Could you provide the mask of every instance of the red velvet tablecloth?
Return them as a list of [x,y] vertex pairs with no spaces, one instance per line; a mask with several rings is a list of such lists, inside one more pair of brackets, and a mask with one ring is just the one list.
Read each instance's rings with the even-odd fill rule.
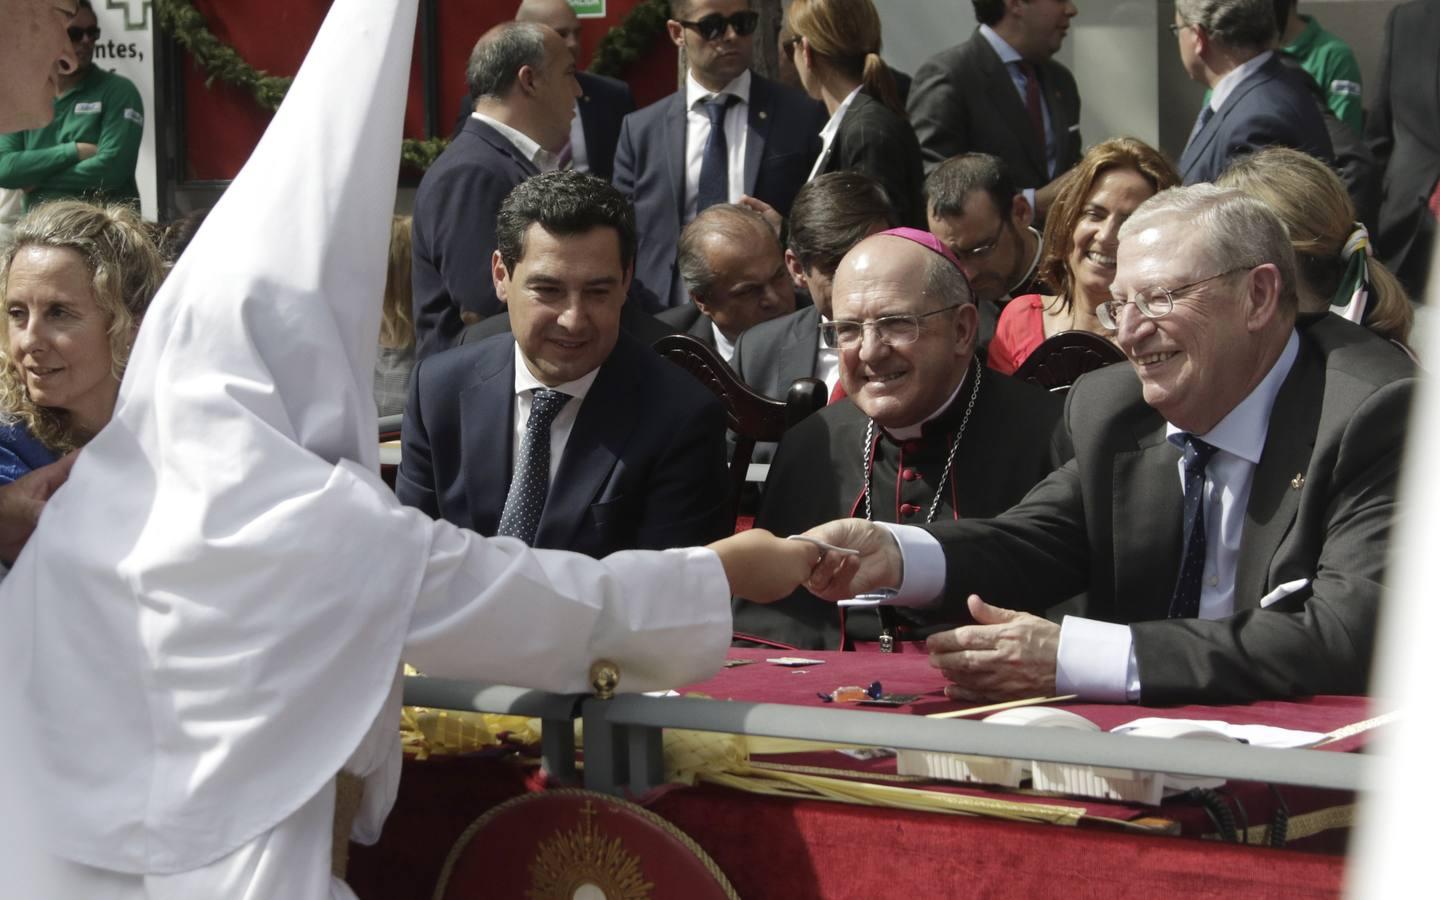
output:
[[[693,838],[725,872],[741,897],[885,897],[902,895],[1004,897],[1222,896],[1338,896],[1343,873],[1344,828],[1300,843],[1313,853],[1135,833],[1102,826],[1070,828],[754,795],[703,785],[662,791],[640,801]],[[376,848],[352,848],[349,881],[361,900],[428,899],[447,851],[468,822],[505,798],[543,786],[538,774],[502,760],[462,758],[407,762],[397,805]],[[843,685],[881,682],[885,692],[921,695],[905,707],[875,710],[881,715],[922,715],[961,707],[943,696],[943,680],[922,654],[804,653],[824,663],[792,670],[762,662],[780,651],[735,649],[730,657],[762,661],[723,670],[711,679],[681,690],[720,699],[827,707],[817,695]],[[1106,730],[1142,715],[1210,719],[1328,732],[1374,715],[1365,698],[1321,697],[1289,702],[1226,707],[1151,708],[1065,703]],[[1203,835],[1215,831],[1207,813],[1192,801],[1168,801],[1161,809],[1047,795],[1038,802],[1081,805],[1089,816],[1115,819],[1160,818],[1179,825],[1183,835]],[[756,759],[848,771],[856,776],[895,773],[894,758],[859,761],[831,750]],[[1266,785],[1227,784],[1230,802],[1251,825],[1269,823],[1277,795]],[[1345,808],[1353,798],[1342,792],[1286,787],[1277,791],[1294,815]],[[925,782],[926,789],[1025,799],[971,787]],[[1353,750],[1365,743],[1364,735],[1331,744],[1327,749]]]

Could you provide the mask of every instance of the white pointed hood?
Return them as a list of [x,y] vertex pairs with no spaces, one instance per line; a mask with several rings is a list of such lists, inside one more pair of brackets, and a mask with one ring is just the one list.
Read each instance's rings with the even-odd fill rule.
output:
[[386,704],[431,533],[376,488],[376,427],[371,388],[417,0],[336,0],[273,124],[155,299],[134,348],[113,420],[84,451],[4,585],[0,617],[9,681],[34,719],[19,725],[38,741],[39,768],[33,781],[59,826],[50,841],[60,855],[106,869],[171,873],[207,864],[276,824],[333,778]]

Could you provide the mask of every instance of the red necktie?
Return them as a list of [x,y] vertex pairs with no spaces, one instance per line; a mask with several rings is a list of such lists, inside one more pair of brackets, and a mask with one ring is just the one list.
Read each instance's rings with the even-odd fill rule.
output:
[[1042,148],[1047,148],[1044,121],[1044,115],[1038,73],[1033,64],[1027,61],[1021,61],[1019,65],[1026,80],[1026,106],[1033,128]]
[[837,380],[828,400],[828,404],[833,404],[846,397],[847,395],[842,382]]

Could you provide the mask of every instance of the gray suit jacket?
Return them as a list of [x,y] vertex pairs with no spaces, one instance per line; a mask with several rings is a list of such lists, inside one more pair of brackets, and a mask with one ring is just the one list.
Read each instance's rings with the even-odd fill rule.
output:
[[1434,50],[1440,40],[1440,2],[1403,2],[1393,9],[1387,22],[1378,82],[1373,93],[1374,102],[1366,122],[1366,136],[1376,157],[1384,166],[1382,197],[1375,244],[1378,254],[1416,299],[1422,297],[1436,232],[1436,220],[1425,207],[1440,175],[1440,72],[1440,57]]
[[[1004,159],[1018,188],[1042,187],[1051,180],[1042,148],[1017,90],[1004,63],[978,30],[969,41],[932,56],[916,72],[906,108],[921,146],[926,173],[951,156],[967,152],[986,152]],[[1049,59],[1037,66],[1057,145],[1057,175],[1071,168],[1082,156],[1079,128],[1080,97],[1072,74],[1059,63]]]
[[797,378],[816,376],[819,312],[812,304],[775,319],[760,323],[742,334],[737,340],[731,366],[742,381],[758,392],[775,399],[784,400],[790,386]]
[[[1065,414],[1076,457],[1039,484],[1020,504],[997,518],[930,526],[945,548],[947,569],[943,608],[960,611],[971,591],[998,605],[1037,611],[1086,590],[1085,616],[1131,625],[1144,703],[1238,702],[1303,694],[1350,694],[1364,692],[1371,662],[1389,530],[1396,505],[1396,482],[1414,376],[1413,363],[1393,345],[1332,314],[1300,330],[1300,352],[1277,397],[1248,504],[1236,581],[1236,612],[1221,620],[1165,619],[1181,556],[1182,495],[1177,476],[1178,449],[1165,440],[1165,421],[1143,401],[1138,380],[1129,366],[1112,366],[1082,377],[1069,392]],[[1258,601],[1278,585],[1306,577],[1312,585],[1262,610]]]

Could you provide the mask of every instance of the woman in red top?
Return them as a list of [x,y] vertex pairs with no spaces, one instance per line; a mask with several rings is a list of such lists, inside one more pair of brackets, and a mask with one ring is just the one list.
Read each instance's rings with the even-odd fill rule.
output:
[[1086,330],[1107,337],[1111,336],[1094,315],[1097,305],[1110,298],[1109,288],[1114,276],[1118,229],[1139,205],[1154,194],[1181,183],[1176,169],[1159,151],[1134,138],[1116,138],[1094,146],[1071,171],[1050,210],[1045,224],[1038,280],[1055,287],[1056,295],[1029,294],[1015,298],[1004,308],[988,350],[988,367],[1011,375],[1044,340],[1063,331]]

